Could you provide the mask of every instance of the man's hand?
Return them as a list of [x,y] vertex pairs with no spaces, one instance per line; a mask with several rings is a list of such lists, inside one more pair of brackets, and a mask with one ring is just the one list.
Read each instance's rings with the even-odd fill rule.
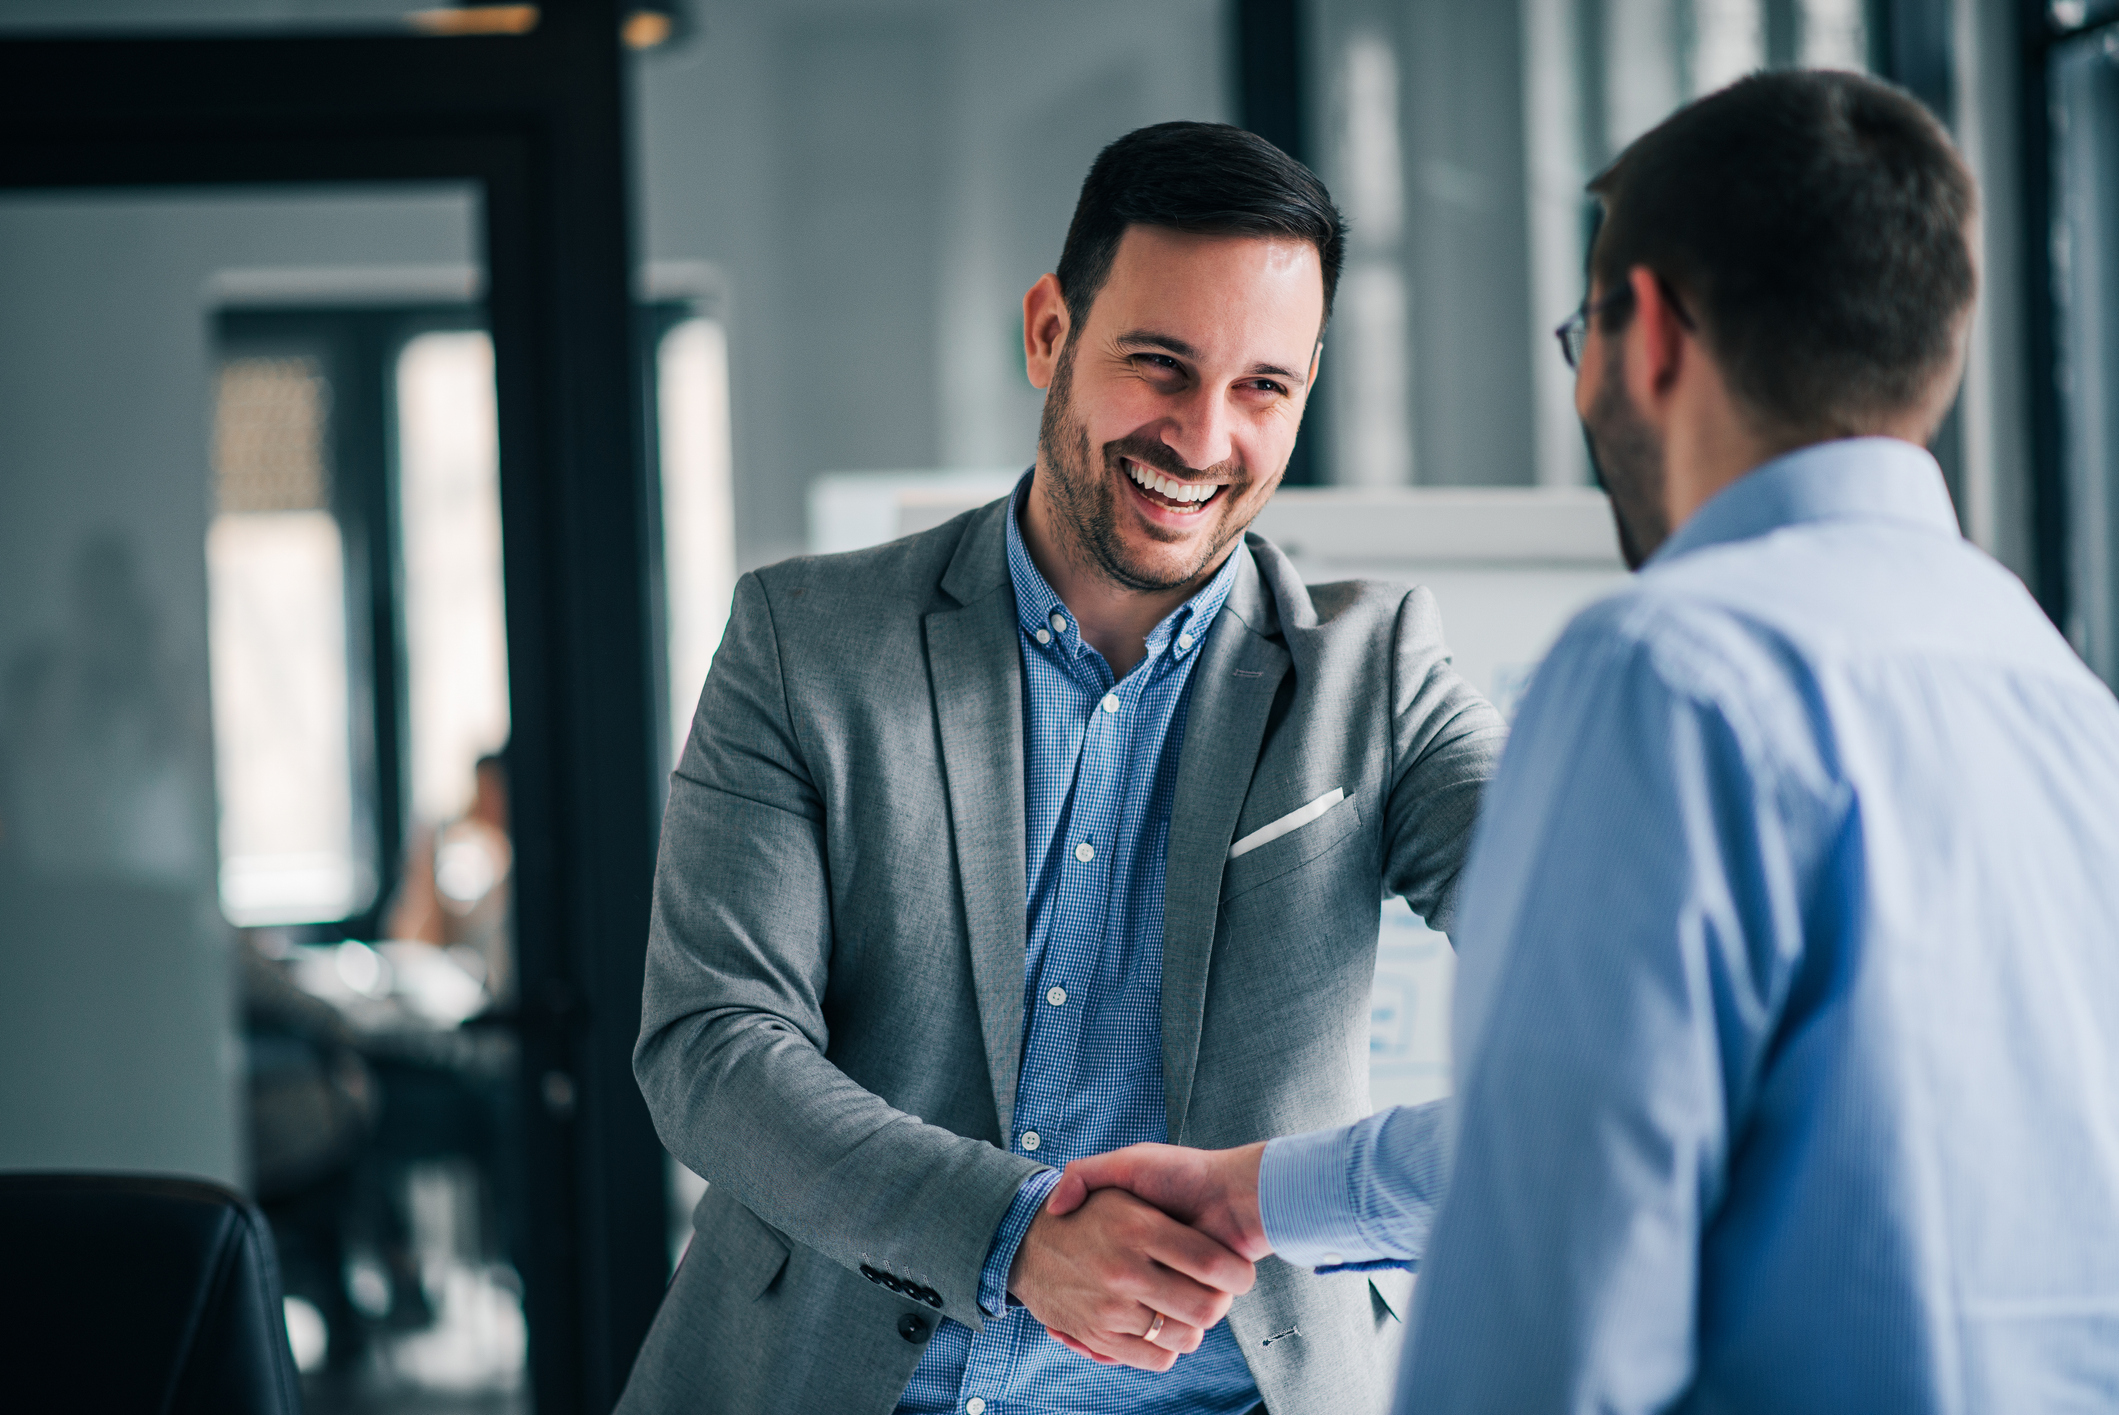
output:
[[1067,1347],[1106,1364],[1120,1363],[1155,1372],[1168,1371],[1179,1356],[1197,1349],[1206,1331],[1226,1315],[1234,1295],[1249,1291],[1255,1277],[1253,1265],[1209,1238],[1127,1193],[1110,1190],[1073,1199],[1064,1216],[1048,1207],[1038,1211],[1018,1250],[1009,1276],[1009,1290]]
[[1258,1198],[1258,1175],[1265,1146],[1263,1142],[1227,1150],[1206,1151],[1162,1144],[1139,1144],[1070,1163],[1048,1199],[1046,1214],[1068,1215],[1099,1191],[1121,1188],[1212,1238],[1231,1252],[1253,1262],[1273,1251],[1264,1234]]

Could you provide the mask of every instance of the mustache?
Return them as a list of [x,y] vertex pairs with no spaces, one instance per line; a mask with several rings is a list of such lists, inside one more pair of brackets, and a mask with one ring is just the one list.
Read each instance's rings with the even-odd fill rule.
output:
[[1179,480],[1234,485],[1244,480],[1242,459],[1233,457],[1203,469],[1188,467],[1160,438],[1146,434],[1136,433],[1105,443],[1103,449],[1108,464],[1115,467],[1120,459],[1128,459]]

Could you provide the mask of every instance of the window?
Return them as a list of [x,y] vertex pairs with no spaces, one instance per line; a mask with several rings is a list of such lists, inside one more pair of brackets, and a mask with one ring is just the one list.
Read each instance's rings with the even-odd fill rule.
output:
[[[238,310],[223,314],[214,417],[215,514],[208,540],[212,698],[225,916],[239,926],[298,926],[335,937],[386,937],[406,852],[467,809],[480,761],[506,746],[510,725],[492,345],[472,305]],[[660,480],[667,704],[673,758],[681,744],[725,620],[735,569],[726,337],[704,303],[687,297],[643,309]]]
[[331,390],[319,360],[311,356],[231,357],[219,370],[214,425],[215,513],[208,532],[209,637],[221,852],[220,891],[224,913],[239,927],[350,917],[372,901],[377,885],[373,840],[356,840],[352,774],[344,551],[339,524],[331,508],[326,432]]
[[509,728],[499,489],[499,459],[491,340],[485,332],[473,329],[419,333],[404,344],[393,369],[402,610],[408,703],[410,803],[413,820],[432,828],[461,814],[471,799],[477,760],[506,746]]
[[1630,142],[1682,104],[1758,68],[1794,64],[1863,69],[1872,41],[1864,0],[1528,0],[1519,6],[1315,0],[1312,74],[1319,169],[1349,217],[1349,249],[1325,354],[1323,480],[1345,485],[1585,485],[1589,480],[1567,370],[1554,355],[1549,331],[1581,298],[1589,223],[1584,184]]
[[727,341],[722,322],[681,306],[667,316],[654,349],[666,616],[668,707],[673,763],[678,757],[730,608],[735,572]]

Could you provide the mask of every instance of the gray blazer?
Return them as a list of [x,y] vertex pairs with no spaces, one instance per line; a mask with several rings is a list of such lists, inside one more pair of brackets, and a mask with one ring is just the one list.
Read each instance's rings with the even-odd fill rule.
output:
[[[634,1368],[619,1411],[888,1415],[942,1314],[978,1328],[978,1274],[1012,1195],[1039,1164],[1007,1149],[1023,1031],[1026,888],[1022,678],[1002,500],[920,535],[852,554],[792,560],[743,577],[669,795],[656,880],[636,1072],[665,1145],[711,1184],[695,1215],[696,1234]],[[1368,1113],[1368,1018],[1381,895],[1390,891],[1446,929],[1478,801],[1504,739],[1500,717],[1453,672],[1429,593],[1361,582],[1305,588],[1282,553],[1254,534],[1238,550],[1238,577],[1196,663],[1168,846],[1161,1026],[1170,1140],[1215,1148],[1345,1123]],[[1391,1307],[1362,1274],[1320,1276],[1269,1258],[1228,1317],[1272,1415],[1374,1410],[1390,1393]],[[1317,820],[1231,861],[1231,842],[1338,787],[1347,797]],[[900,1293],[862,1277],[863,1265],[899,1279]]]

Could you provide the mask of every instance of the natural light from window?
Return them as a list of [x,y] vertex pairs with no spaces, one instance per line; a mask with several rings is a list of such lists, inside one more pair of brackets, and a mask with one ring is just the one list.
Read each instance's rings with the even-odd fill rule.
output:
[[724,327],[718,320],[691,316],[674,325],[658,343],[656,365],[668,649],[669,710],[673,763],[680,754],[712,658],[725,627],[734,581],[734,535],[731,490],[728,353]]
[[344,562],[339,524],[329,508],[330,477],[326,453],[330,390],[317,360],[303,357],[231,358],[220,369],[213,431],[217,512],[208,531],[209,643],[221,858],[220,891],[224,913],[238,927],[342,919],[365,905],[376,887],[373,865],[354,844]]
[[407,342],[396,363],[395,384],[402,603],[408,675],[411,808],[415,822],[431,827],[459,816],[470,802],[477,759],[506,745],[510,724],[503,590],[497,428],[491,339],[483,331],[444,331],[418,335]]

